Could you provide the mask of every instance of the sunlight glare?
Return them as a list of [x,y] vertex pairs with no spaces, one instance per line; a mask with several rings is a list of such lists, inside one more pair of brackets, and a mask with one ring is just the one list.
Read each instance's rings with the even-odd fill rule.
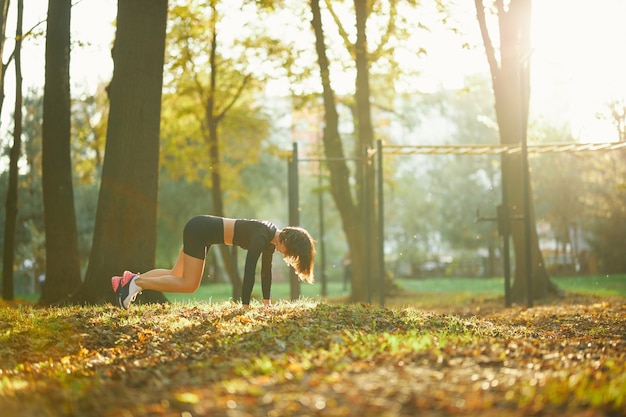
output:
[[617,139],[617,134],[609,123],[597,119],[595,114],[605,109],[607,102],[612,99],[626,97],[626,57],[623,53],[623,41],[626,37],[626,26],[622,23],[626,12],[626,2],[619,0],[552,0],[533,2],[532,38],[533,46],[531,107],[538,113],[552,119],[570,122],[573,135],[587,141],[611,141]]

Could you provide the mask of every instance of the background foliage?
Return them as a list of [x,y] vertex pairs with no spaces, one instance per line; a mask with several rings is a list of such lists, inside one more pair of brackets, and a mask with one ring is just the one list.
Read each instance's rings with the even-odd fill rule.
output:
[[[308,88],[317,76],[310,52],[312,37],[306,20],[294,18],[301,10],[289,2],[257,9],[247,2],[244,9],[252,12],[243,26],[245,30],[235,39],[222,35],[220,101],[227,97],[228,89],[245,77],[251,78],[249,88],[219,127],[223,141],[225,198],[230,216],[267,218],[284,225],[287,217],[286,153],[297,132],[307,154],[314,156],[318,150],[321,110],[315,87]],[[476,223],[476,209],[486,216],[493,215],[500,198],[499,158],[487,156],[390,156],[385,156],[386,255],[389,269],[395,276],[424,274],[433,263],[443,275],[460,273],[448,261],[468,261],[477,275],[499,274],[484,264],[498,264],[500,243],[494,223]],[[157,266],[164,266],[172,263],[181,242],[180,230],[190,216],[208,211],[211,206],[206,145],[201,138],[203,87],[207,84],[205,28],[210,17],[198,3],[176,2],[170,13],[162,124]],[[622,150],[609,153],[596,153],[531,156],[531,167],[535,200],[544,246],[576,271],[589,263],[578,258],[582,252],[595,257],[598,273],[625,272],[626,247],[623,243],[626,203],[624,156]],[[464,144],[497,142],[491,89],[484,74],[469,75],[460,89],[439,88],[435,91],[397,91],[387,87],[393,78],[407,80],[420,71],[384,58],[372,68],[371,82],[374,123],[380,138],[391,144]],[[45,263],[41,194],[41,91],[28,91],[24,106],[24,155],[20,163],[20,180],[16,262],[18,292],[33,289]],[[108,107],[104,84],[93,93],[74,97],[72,104],[72,155],[80,253],[84,270],[90,249],[97,194],[102,164]],[[319,192],[327,187],[326,170],[321,169],[322,187],[318,185],[320,166],[310,163],[301,166],[301,223],[316,234],[321,230],[319,215]],[[328,276],[341,280],[341,263],[347,249],[340,220],[328,194],[323,203]],[[413,36],[440,22],[441,15],[429,12],[413,32],[413,23],[400,12],[396,48],[420,57],[428,53]],[[569,126],[532,119],[529,137],[532,142],[577,141]],[[341,128],[348,147],[354,142],[350,95],[340,97]],[[243,10],[220,2],[222,32]],[[384,27],[386,9],[381,3],[372,9],[372,34]],[[336,59],[347,53],[341,37],[329,35],[329,51]],[[0,199],[6,196],[6,171],[0,178]],[[452,26],[454,19],[445,23],[459,34],[459,44],[463,44],[463,33]],[[9,131],[3,139],[3,154],[8,155]],[[287,26],[303,37],[286,37]],[[406,13],[415,5],[408,1],[400,10]],[[286,80],[288,95],[275,81]],[[219,281],[219,270],[212,269],[213,279]],[[348,68],[337,68],[337,73],[352,71]],[[276,22],[288,22],[281,28]]]

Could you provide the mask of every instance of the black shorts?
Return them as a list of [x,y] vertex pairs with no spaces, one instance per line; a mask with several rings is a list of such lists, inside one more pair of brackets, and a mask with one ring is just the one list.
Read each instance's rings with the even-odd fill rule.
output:
[[204,259],[208,248],[213,244],[224,244],[224,227],[223,218],[206,215],[200,215],[194,217],[188,221],[184,228],[183,235],[183,252],[188,255],[198,259]]

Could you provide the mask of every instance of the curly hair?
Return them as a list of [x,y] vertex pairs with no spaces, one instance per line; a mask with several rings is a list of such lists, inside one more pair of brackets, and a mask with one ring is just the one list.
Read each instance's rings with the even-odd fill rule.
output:
[[314,245],[315,241],[305,229],[298,227],[285,227],[280,231],[278,239],[285,246],[284,260],[289,266],[293,267],[300,281],[311,283],[315,282],[313,273],[316,250]]

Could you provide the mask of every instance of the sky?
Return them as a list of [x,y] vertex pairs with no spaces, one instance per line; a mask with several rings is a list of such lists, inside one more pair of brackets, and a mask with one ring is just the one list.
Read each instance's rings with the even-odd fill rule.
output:
[[[606,103],[611,99],[619,98],[626,99],[626,55],[624,51],[626,36],[626,0],[534,0],[532,4],[531,37],[533,51],[530,58],[531,72],[531,116],[552,121],[557,124],[569,123],[574,137],[583,142],[609,142],[617,139],[616,129],[605,120],[598,120],[595,114],[606,108]],[[462,27],[470,43],[477,46],[468,50],[460,50],[457,39],[440,29],[432,35],[435,39],[424,64],[426,81],[434,84],[437,80],[452,86],[461,87],[466,72],[484,71],[489,73],[473,1],[462,0],[458,2],[467,6]]]
[[[116,16],[117,0],[73,0],[73,5],[71,19],[71,39],[73,43],[72,54],[70,60],[70,70],[73,95],[82,92],[94,93],[99,82],[110,80],[113,66],[110,52],[115,33],[114,22]],[[25,85],[39,86],[43,84],[45,51],[45,38],[41,37],[24,44],[23,49],[23,75]],[[40,22],[44,22],[40,27],[44,29],[47,14],[48,0],[27,0],[25,5],[24,32]],[[14,35],[15,28],[14,24],[7,29],[7,36]],[[8,51],[12,50],[12,44],[4,49]],[[14,18],[9,17],[9,22],[14,22]],[[12,1],[10,5],[14,6],[16,2]],[[80,41],[81,45],[76,44]]]
[[574,135],[589,141],[613,141],[618,138],[614,128],[605,121],[598,121],[594,114],[604,109],[607,102],[612,99],[626,99],[626,55],[623,50],[626,39],[626,1],[620,0],[535,0],[534,5],[533,28],[533,44],[534,50],[531,69],[533,106],[547,116],[556,117],[562,112],[572,125]]
[[[531,111],[535,116],[561,123],[570,123],[574,137],[583,142],[606,142],[616,140],[614,129],[607,121],[597,120],[596,115],[610,99],[626,98],[626,55],[623,51],[626,38],[626,0],[534,0],[533,5],[532,30],[533,53],[531,57]],[[80,0],[75,2],[72,14],[72,40],[81,40],[82,46],[74,45],[71,60],[72,95],[93,94],[98,84],[110,80],[112,69],[110,50],[115,32],[113,24],[117,5],[117,0]],[[444,32],[434,31],[430,41],[434,43],[423,65],[423,84],[454,86],[460,83],[466,71],[488,70],[484,53],[479,47],[472,51],[460,50],[457,41]],[[23,63],[25,86],[41,87],[44,70],[45,39],[41,38],[24,46]],[[25,30],[46,18],[48,0],[28,0],[24,20]],[[476,43],[481,42],[472,1],[462,0],[467,6],[467,31]],[[14,78],[10,67],[7,76],[7,96],[4,107],[13,105],[10,93]],[[2,124],[6,126],[6,115],[10,111],[4,111]],[[14,26],[9,26],[7,34],[14,34]],[[7,45],[6,50],[10,51],[13,45]]]

